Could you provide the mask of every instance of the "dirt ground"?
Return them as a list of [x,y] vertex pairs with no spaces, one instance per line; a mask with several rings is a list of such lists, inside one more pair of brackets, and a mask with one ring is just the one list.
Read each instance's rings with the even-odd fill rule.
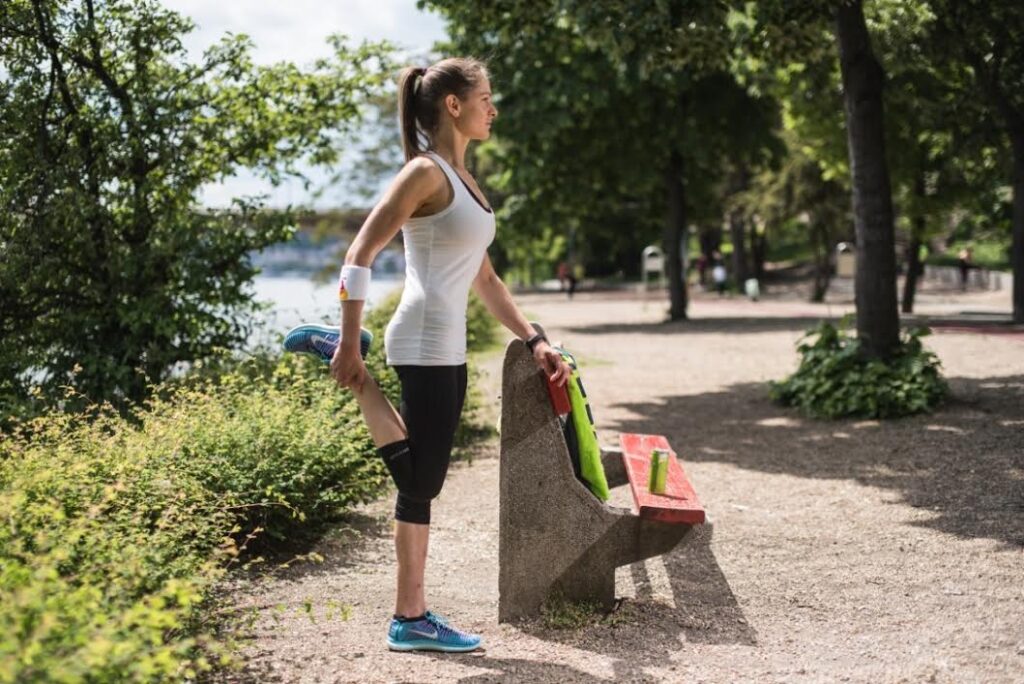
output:
[[[462,628],[484,634],[486,650],[466,655],[390,654],[384,643],[395,590],[390,498],[365,507],[315,545],[324,560],[257,576],[235,574],[227,591],[236,606],[253,610],[254,622],[243,635],[247,668],[224,681],[300,682],[1024,682],[1024,334],[999,334],[984,325],[985,312],[1009,310],[1008,293],[922,293],[917,310],[969,323],[944,327],[926,342],[940,357],[954,397],[936,414],[889,422],[809,420],[767,401],[764,383],[796,368],[795,341],[816,319],[850,310],[840,291],[833,303],[818,306],[787,296],[757,303],[696,294],[689,323],[664,323],[665,303],[628,294],[534,295],[517,298],[526,313],[545,324],[552,338],[578,353],[602,442],[616,445],[618,432],[664,433],[677,451],[715,526],[710,546],[683,546],[664,556],[622,568],[617,577],[620,611],[579,630],[556,631],[537,623],[498,624],[498,440],[482,445],[470,463],[455,464],[435,509],[426,586],[430,605]],[[497,415],[501,351],[483,357],[481,385],[493,419]],[[613,495],[624,506],[630,495],[620,487]]]

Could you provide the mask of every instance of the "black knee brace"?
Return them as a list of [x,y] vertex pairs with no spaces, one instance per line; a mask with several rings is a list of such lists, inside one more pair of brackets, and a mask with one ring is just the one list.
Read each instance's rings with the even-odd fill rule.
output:
[[430,503],[440,492],[443,482],[444,472],[439,477],[430,477],[425,473],[418,477],[415,471],[413,455],[409,440],[402,440],[381,447],[377,450],[392,476],[398,490],[395,515],[397,520],[420,524],[430,524]]
[[383,461],[391,475],[394,482],[400,492],[411,487],[415,478],[410,441],[406,439],[391,443],[378,448],[377,452]]

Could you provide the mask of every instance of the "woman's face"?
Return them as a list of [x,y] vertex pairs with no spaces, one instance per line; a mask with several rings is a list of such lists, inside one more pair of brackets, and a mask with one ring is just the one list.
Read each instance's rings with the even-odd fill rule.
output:
[[469,94],[466,99],[458,101],[458,115],[455,119],[456,128],[470,139],[485,140],[489,138],[492,120],[497,116],[497,111],[492,102],[492,97],[489,80],[484,76]]

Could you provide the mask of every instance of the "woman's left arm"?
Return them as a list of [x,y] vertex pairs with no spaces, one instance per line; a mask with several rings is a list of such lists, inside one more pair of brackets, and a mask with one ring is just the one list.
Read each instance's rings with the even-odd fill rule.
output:
[[[480,269],[473,282],[473,288],[491,314],[503,325],[520,339],[525,341],[532,337],[536,332],[514,302],[506,286],[493,269],[489,256],[485,253]],[[552,381],[561,386],[568,380],[570,372],[569,367],[560,354],[553,349],[547,341],[541,340],[534,345],[533,353],[534,359]]]

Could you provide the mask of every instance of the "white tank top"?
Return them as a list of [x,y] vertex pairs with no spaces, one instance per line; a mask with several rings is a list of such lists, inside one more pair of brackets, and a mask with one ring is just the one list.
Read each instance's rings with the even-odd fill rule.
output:
[[495,218],[493,212],[486,210],[455,171],[437,154],[427,151],[426,156],[433,160],[445,174],[453,190],[453,198],[450,204],[439,212],[428,216],[409,218],[403,227],[406,273],[404,290],[398,307],[385,332],[386,357],[388,365],[460,365],[466,361],[466,314],[469,290],[495,234]]

